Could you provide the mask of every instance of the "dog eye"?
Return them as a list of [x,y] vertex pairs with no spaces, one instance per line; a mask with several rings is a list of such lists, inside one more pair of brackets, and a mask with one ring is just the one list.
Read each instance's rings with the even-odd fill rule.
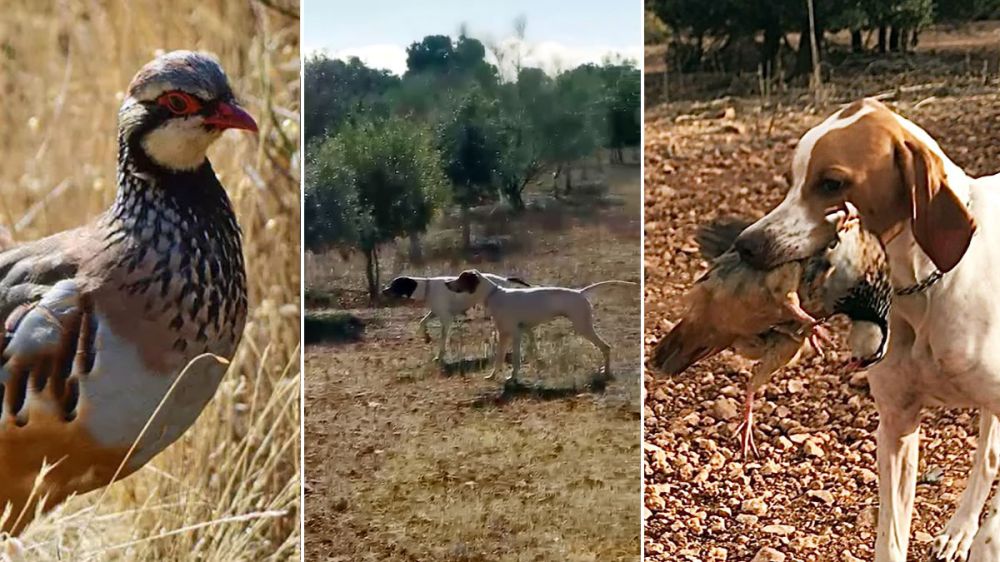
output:
[[820,192],[827,195],[831,195],[839,193],[845,185],[843,181],[832,179],[824,179],[819,183],[818,188]]

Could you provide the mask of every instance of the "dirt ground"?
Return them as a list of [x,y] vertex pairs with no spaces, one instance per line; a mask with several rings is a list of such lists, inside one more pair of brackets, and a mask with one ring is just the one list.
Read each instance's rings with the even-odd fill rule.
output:
[[[748,363],[726,352],[673,379],[646,376],[644,467],[645,477],[645,552],[651,561],[700,560],[750,561],[762,548],[773,548],[793,560],[872,560],[877,499],[874,431],[878,420],[864,377],[845,374],[837,361],[822,362],[817,357],[779,373],[756,403],[759,460],[743,460],[735,434]],[[976,176],[1000,171],[1000,97],[993,82],[984,84],[978,75],[943,77],[902,75],[859,78],[855,84],[837,89],[820,108],[811,107],[805,94],[762,108],[759,99],[725,98],[712,103],[678,102],[651,107],[646,113],[645,342],[647,351],[664,333],[666,319],[676,319],[680,297],[704,266],[693,241],[696,225],[723,216],[759,217],[781,200],[788,187],[785,176],[797,138],[863,89],[871,93],[889,91],[886,101],[931,133],[954,161]],[[967,475],[975,444],[977,414],[966,410],[927,410],[924,415],[916,506],[910,549],[911,559],[922,559],[932,539],[953,511]]]
[[[561,321],[538,330],[540,359],[529,357],[522,374],[534,390],[513,396],[502,393],[500,381],[486,381],[489,328],[481,310],[473,310],[454,330],[448,365],[443,372],[432,360],[439,336],[436,321],[430,326],[434,344],[426,344],[416,330],[423,310],[414,306],[368,307],[363,296],[363,264],[331,254],[307,260],[307,287],[324,290],[366,323],[361,342],[313,345],[306,348],[306,558],[320,560],[549,561],[634,561],[639,559],[640,490],[639,451],[640,296],[638,289],[606,288],[592,296],[598,330],[612,345],[614,379],[604,389],[592,387],[601,354]],[[515,248],[495,262],[469,263],[440,249],[458,240],[452,224],[439,224],[424,242],[431,261],[419,267],[407,264],[406,244],[382,254],[383,279],[402,273],[421,275],[454,273],[472,265],[486,271],[519,275],[534,283],[577,287],[610,277],[639,282],[640,246],[640,177],[638,165],[609,167],[611,204],[589,212],[529,211],[526,217],[489,225],[490,234],[516,241]]]

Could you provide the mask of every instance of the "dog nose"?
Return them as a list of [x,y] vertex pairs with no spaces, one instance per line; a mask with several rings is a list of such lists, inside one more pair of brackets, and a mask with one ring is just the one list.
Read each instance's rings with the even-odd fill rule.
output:
[[760,269],[765,269],[767,265],[766,246],[767,248],[766,239],[761,233],[742,233],[735,241],[734,246],[743,261],[755,268]]

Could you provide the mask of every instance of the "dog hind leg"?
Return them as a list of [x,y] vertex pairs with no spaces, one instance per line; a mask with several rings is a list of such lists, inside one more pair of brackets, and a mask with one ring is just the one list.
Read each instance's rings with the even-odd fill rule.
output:
[[584,314],[580,314],[570,318],[575,331],[580,335],[595,345],[602,353],[604,360],[604,373],[605,377],[612,377],[611,366],[610,345],[596,333],[593,323],[592,311],[588,308]]
[[493,369],[485,378],[490,379],[494,378],[498,372],[503,366],[507,351],[512,342],[512,337],[509,333],[498,331],[497,336],[497,344],[495,349]]

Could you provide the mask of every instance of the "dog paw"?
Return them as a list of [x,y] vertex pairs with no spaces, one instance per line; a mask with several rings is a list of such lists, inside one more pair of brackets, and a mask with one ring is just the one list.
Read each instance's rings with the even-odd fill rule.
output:
[[966,561],[977,530],[976,522],[962,524],[949,522],[945,529],[931,543],[929,551],[929,561],[934,562],[951,562]]

